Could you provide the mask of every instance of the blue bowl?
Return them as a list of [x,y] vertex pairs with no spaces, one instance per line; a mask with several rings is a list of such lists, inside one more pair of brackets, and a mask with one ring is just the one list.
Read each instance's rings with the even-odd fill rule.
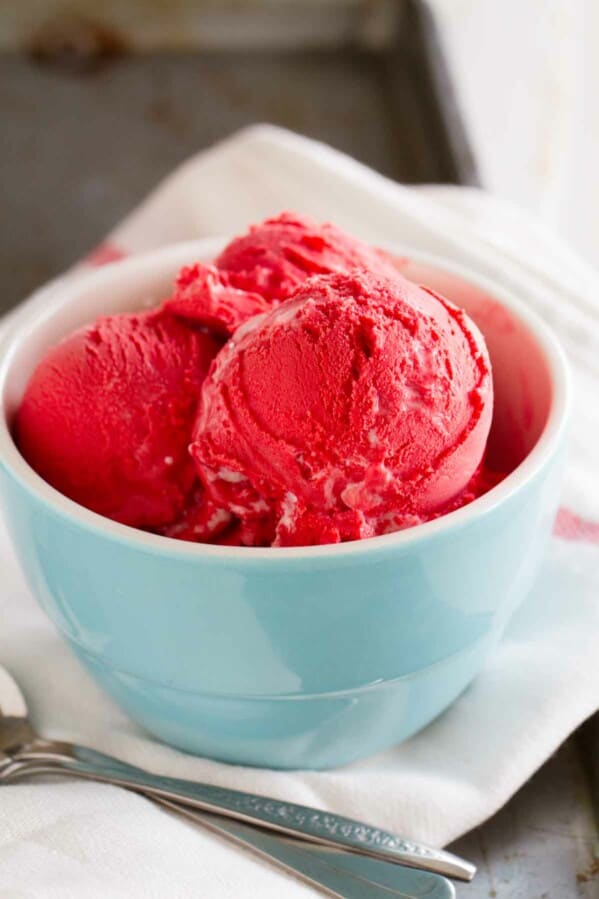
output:
[[282,549],[256,549],[190,544],[148,534],[109,521],[73,503],[45,483],[25,462],[11,438],[10,423],[32,369],[47,347],[76,326],[98,315],[152,304],[164,296],[179,266],[196,258],[212,258],[219,245],[207,241],[176,246],[72,279],[31,301],[16,317],[1,352],[0,488],[10,533],[32,591],[76,654],[101,686],[148,732],[181,749],[235,763],[282,768],[323,768],[344,764],[404,740],[442,712],[475,677],[531,583],[557,506],[568,386],[564,355],[541,321],[505,291],[450,264],[401,249],[398,255],[410,257],[404,274],[444,292],[467,309],[485,334],[494,366],[496,400],[490,453],[514,471],[484,497],[442,518],[399,533],[341,545]]

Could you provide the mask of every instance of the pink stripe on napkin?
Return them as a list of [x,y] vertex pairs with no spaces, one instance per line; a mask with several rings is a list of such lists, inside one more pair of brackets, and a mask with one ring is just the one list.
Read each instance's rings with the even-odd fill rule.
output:
[[599,545],[599,522],[590,521],[579,516],[567,508],[561,507],[558,512],[554,526],[554,534],[564,539],[574,541],[584,541]]

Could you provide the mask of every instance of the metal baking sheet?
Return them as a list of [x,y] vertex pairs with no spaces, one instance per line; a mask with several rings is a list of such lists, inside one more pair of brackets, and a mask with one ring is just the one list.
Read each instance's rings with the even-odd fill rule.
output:
[[240,20],[223,12],[218,23],[210,19],[210,39],[193,51],[140,53],[126,52],[125,42],[89,23],[58,21],[32,34],[25,53],[0,56],[0,162],[4,225],[0,239],[1,310],[21,301],[30,291],[80,258],[167,173],[189,156],[250,122],[272,122],[327,142],[399,181],[475,183],[476,173],[430,13],[421,3],[408,0],[386,6],[387,18],[357,15],[362,5],[371,10],[376,4],[349,5],[345,15],[335,15],[325,2],[320,15],[328,11],[326,26],[319,35],[318,19],[307,23],[298,15],[298,3],[261,6],[260,28],[240,30]]

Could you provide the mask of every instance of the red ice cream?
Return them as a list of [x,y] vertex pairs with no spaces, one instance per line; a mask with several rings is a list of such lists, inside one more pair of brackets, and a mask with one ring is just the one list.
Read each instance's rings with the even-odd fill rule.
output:
[[[197,476],[187,449],[202,384],[220,343],[207,334],[188,327],[171,315],[151,312],[100,318],[94,324],[76,331],[50,350],[34,372],[16,417],[16,437],[24,456],[43,478],[70,498],[92,510],[124,524],[151,529],[175,522],[186,511]],[[207,524],[212,512],[200,503],[194,503],[194,518]],[[201,529],[203,539],[210,528]]]
[[337,229],[286,213],[257,226],[229,244],[212,266],[200,264],[182,270],[173,296],[157,311],[100,318],[51,349],[35,370],[16,417],[15,435],[24,456],[42,477],[71,499],[111,519],[179,539],[233,545],[304,545],[345,541],[382,534],[425,521],[465,504],[485,492],[501,477],[489,474],[482,463],[493,405],[490,363],[483,338],[465,313],[443,298],[404,279],[382,254]]
[[221,352],[204,386],[191,450],[209,499],[240,519],[240,541],[249,544],[300,545],[336,542],[387,533],[434,517],[452,504],[457,504],[480,467],[491,422],[492,386],[490,363],[482,335],[465,313],[443,298],[396,275],[387,278],[362,268],[351,273],[314,277],[302,284],[285,303],[240,328]]
[[231,241],[211,266],[201,263],[184,268],[179,277],[174,294],[164,305],[172,312],[225,335],[230,335],[245,321],[254,315],[267,311],[289,297],[292,292],[311,275],[350,271],[358,266],[381,276],[394,277],[396,270],[383,254],[330,224],[320,225],[308,218],[289,213],[285,213],[250,228],[248,233]]
[[170,313],[179,316],[181,319],[209,329],[225,338],[229,336],[244,322],[255,315],[268,311],[272,304],[260,295],[242,290],[233,286],[227,273],[218,270],[215,266],[202,263],[196,263],[182,269],[177,279],[173,296],[165,302],[163,308]]

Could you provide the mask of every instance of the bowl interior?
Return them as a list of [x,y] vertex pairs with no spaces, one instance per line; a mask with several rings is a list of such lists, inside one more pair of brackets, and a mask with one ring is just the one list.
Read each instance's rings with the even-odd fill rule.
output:
[[[544,326],[494,294],[493,288],[482,288],[480,279],[469,280],[452,268],[415,253],[401,256],[401,270],[406,277],[437,290],[464,308],[476,322],[486,339],[494,371],[495,408],[488,455],[489,467],[509,472],[520,464],[535,446],[549,419],[556,382],[556,360],[550,363],[550,337],[540,337],[536,329]],[[45,307],[38,300],[22,313],[16,325],[18,332],[4,361],[2,400],[5,421],[9,425],[34,368],[47,349],[75,328],[89,322],[97,316],[154,306],[170,293],[174,277],[182,265],[213,258],[223,243],[218,241],[202,241],[168,248],[142,258],[115,264],[86,278],[67,283],[59,295],[56,291]]]

